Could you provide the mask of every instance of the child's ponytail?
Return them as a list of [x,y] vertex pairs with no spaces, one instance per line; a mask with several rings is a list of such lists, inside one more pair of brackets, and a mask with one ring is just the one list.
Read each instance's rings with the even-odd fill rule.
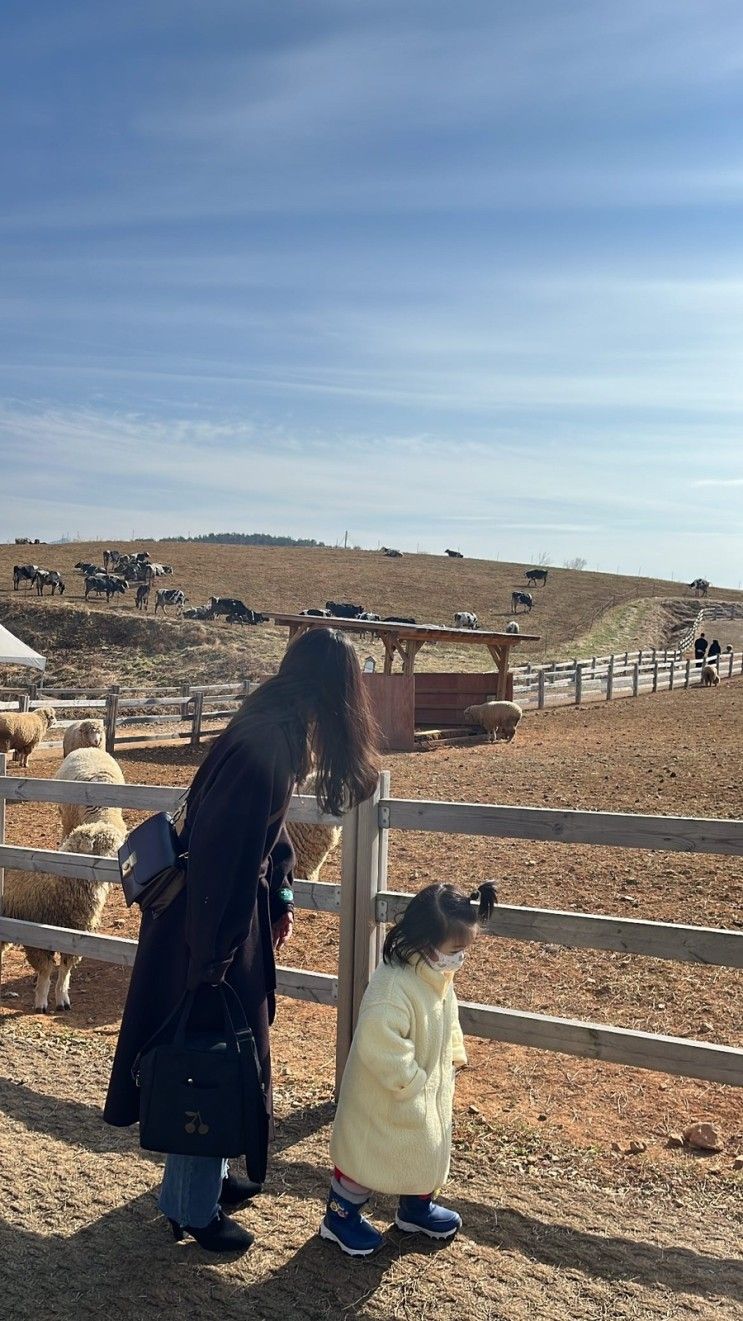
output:
[[483,922],[488,920],[492,915],[494,908],[498,901],[495,885],[491,880],[482,884],[468,896],[471,902],[478,902],[478,919]]

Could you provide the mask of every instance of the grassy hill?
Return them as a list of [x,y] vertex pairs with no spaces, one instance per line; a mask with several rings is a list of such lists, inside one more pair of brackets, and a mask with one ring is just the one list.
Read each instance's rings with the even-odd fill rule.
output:
[[[264,673],[276,666],[285,646],[286,631],[270,626],[241,630],[216,621],[203,625],[138,618],[132,593],[115,603],[82,602],[83,582],[73,568],[76,560],[102,561],[102,542],[29,547],[0,546],[0,619],[49,656],[51,672],[67,679],[96,671],[102,681],[138,677],[167,681]],[[367,551],[213,545],[164,541],[146,544],[151,557],[175,567],[166,585],[184,589],[191,605],[203,602],[212,594],[241,597],[249,606],[269,613],[297,611],[308,606],[324,606],[326,600],[353,601],[384,616],[399,613],[422,623],[452,624],[456,610],[474,610],[483,627],[502,629],[511,617],[510,598],[513,588],[526,588],[524,565],[410,554],[398,561]],[[519,616],[524,630],[540,635],[540,642],[521,647],[523,660],[573,653],[580,640],[581,652],[662,640],[646,634],[662,632],[662,599],[694,596],[685,585],[657,579],[550,568],[547,585],[533,590],[535,604],[530,616]],[[32,562],[61,571],[68,584],[64,598],[40,600],[26,589],[12,591],[12,564]],[[426,647],[419,657],[419,669],[490,669],[489,655],[481,648]],[[710,596],[742,600],[743,593],[711,588]],[[359,652],[383,658],[380,645],[359,643]],[[119,550],[137,550],[136,544],[116,543]]]

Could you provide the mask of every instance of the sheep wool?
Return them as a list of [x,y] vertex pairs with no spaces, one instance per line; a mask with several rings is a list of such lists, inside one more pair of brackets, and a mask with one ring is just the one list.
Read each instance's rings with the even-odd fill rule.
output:
[[333,1163],[354,1181],[382,1193],[412,1195],[429,1193],[446,1182],[450,1163],[454,1065],[467,1063],[451,973],[440,973],[421,960],[415,965],[381,964],[374,973],[362,1000],[360,1015],[342,1081],[330,1147]]
[[29,756],[54,721],[55,715],[53,708],[40,708],[32,713],[22,713],[0,712],[0,752],[16,752],[19,765],[26,768]]
[[506,701],[492,701],[467,707],[464,712],[465,723],[479,725],[487,732],[489,742],[496,742],[500,733],[506,742],[514,738],[517,727],[523,715],[522,709],[517,703]]
[[[66,757],[55,773],[54,779],[121,784],[125,782],[120,766],[105,750],[95,747],[83,747],[75,750]],[[59,809],[63,833],[66,837],[76,827],[88,821],[106,822],[115,829],[125,832],[124,820],[120,809],[69,803],[61,803]]]
[[95,747],[100,748],[104,742],[104,729],[103,722],[98,719],[85,719],[72,722],[65,731],[63,739],[63,755],[65,759],[72,751],[85,747]]
[[[311,881],[319,880],[321,870],[330,855],[337,849],[342,833],[340,828],[316,824],[293,822],[287,822],[287,829],[296,855],[293,872],[297,877]],[[316,775],[314,772],[307,777],[300,791],[307,795],[314,794],[316,785]]]

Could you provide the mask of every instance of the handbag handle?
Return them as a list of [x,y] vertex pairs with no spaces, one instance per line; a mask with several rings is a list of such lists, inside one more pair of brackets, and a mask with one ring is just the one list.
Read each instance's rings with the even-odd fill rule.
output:
[[[186,991],[166,1019],[142,1047],[135,1058],[131,1068],[132,1080],[138,1081],[140,1061],[162,1035],[171,1023],[176,1019],[176,1028],[173,1038],[173,1044],[185,1046],[186,1029],[192,1012],[197,991]],[[239,1055],[240,1049],[237,1032],[250,1028],[242,1004],[234,988],[223,982],[216,987],[210,988],[218,991],[222,1002],[223,1020],[228,1035],[227,1046],[231,1053]],[[239,1010],[242,1026],[236,1030],[228,1002],[227,992]]]

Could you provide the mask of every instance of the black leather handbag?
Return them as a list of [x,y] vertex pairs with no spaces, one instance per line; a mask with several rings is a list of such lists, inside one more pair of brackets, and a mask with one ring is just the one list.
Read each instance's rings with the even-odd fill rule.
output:
[[[268,1115],[267,1100],[254,1038],[236,993],[225,984],[208,991],[221,999],[223,1026],[210,1033],[188,1034],[188,1026],[197,992],[189,992],[152,1041],[147,1044],[132,1067],[132,1074],[140,1090],[140,1146],[146,1150],[184,1155],[232,1157],[245,1156],[249,1178],[262,1183],[266,1175],[268,1140]],[[171,1041],[159,1044],[154,1043],[175,1019],[175,1029]]]
[[179,831],[183,828],[185,807],[184,803],[174,817],[164,812],[153,815],[131,831],[118,852],[119,865],[125,902],[129,908],[136,902],[144,912],[150,908],[157,917],[186,885],[187,845],[181,842]]

